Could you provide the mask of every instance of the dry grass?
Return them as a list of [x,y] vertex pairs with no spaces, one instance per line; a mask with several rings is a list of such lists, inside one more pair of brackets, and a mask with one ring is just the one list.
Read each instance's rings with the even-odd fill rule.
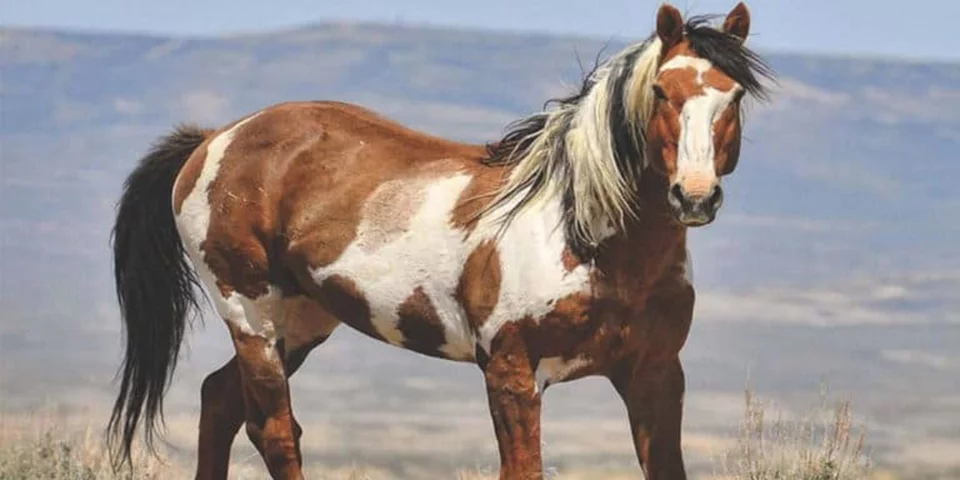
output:
[[[807,415],[786,417],[779,413],[771,422],[768,408],[749,388],[745,395],[745,410],[736,446],[717,462],[719,471],[715,478],[727,480],[856,480],[870,478],[870,463],[865,451],[865,430],[856,424],[848,401],[829,406],[822,394],[820,408]],[[32,415],[0,415],[0,480],[48,479],[53,480],[142,480],[166,478],[189,478],[193,474],[184,457],[168,456],[169,460],[159,460],[139,451],[134,457],[134,474],[112,472],[102,441],[101,431],[89,428],[91,417],[65,417],[48,411]],[[319,478],[315,472],[310,477],[326,480],[377,480],[393,478],[388,472],[359,466],[331,469],[318,466]],[[635,478],[639,472],[632,469],[628,472],[599,472],[551,471],[547,477],[552,479]],[[249,463],[235,461],[231,468],[231,478],[246,479],[263,478],[264,472],[257,458]],[[461,471],[455,478],[459,480],[485,480],[497,478],[496,468]],[[308,474],[315,470],[307,465]]]
[[111,469],[109,459],[99,440],[99,436],[87,430],[79,434],[68,434],[51,427],[38,430],[34,435],[22,436],[18,439],[5,437],[0,445],[0,480],[25,480],[34,479],[57,480],[96,480],[105,479],[148,480],[170,478],[162,473],[170,474],[170,467],[162,464],[157,460],[142,454],[135,455],[133,460],[134,470],[116,473]]
[[[16,415],[0,413],[0,480],[153,480],[189,478],[193,476],[192,465],[185,465],[176,458],[161,451],[161,459],[142,451],[134,451],[132,468],[117,472],[112,469],[101,431],[90,427],[89,421],[75,415],[65,415],[48,407],[35,412]],[[322,480],[386,480],[393,477],[388,473],[364,466],[322,468],[323,474],[308,476]],[[230,470],[230,478],[238,480],[261,480],[265,474],[257,459],[251,460],[257,465],[247,465],[235,458]],[[497,477],[478,470],[460,473],[456,480],[485,480]]]
[[736,448],[721,459],[722,478],[733,480],[857,480],[871,478],[871,464],[865,450],[866,433],[863,424],[856,426],[849,401],[840,401],[828,408],[825,392],[821,392],[820,409],[789,420],[780,413],[770,422],[766,407],[751,390],[747,389],[745,393],[745,406],[744,415]]

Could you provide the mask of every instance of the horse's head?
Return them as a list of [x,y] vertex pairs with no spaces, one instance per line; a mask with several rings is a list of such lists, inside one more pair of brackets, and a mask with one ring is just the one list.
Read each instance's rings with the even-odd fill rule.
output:
[[686,226],[701,226],[712,222],[723,202],[721,177],[732,173],[739,159],[741,138],[741,101],[747,93],[763,96],[763,87],[754,74],[767,75],[766,68],[756,55],[742,46],[750,30],[750,15],[745,5],[739,2],[728,15],[719,30],[706,26],[703,19],[693,19],[685,23],[677,9],[669,5],[662,5],[657,15],[657,35],[662,43],[661,58],[652,88],[655,96],[646,135],[649,166],[668,180],[668,202],[678,220]]

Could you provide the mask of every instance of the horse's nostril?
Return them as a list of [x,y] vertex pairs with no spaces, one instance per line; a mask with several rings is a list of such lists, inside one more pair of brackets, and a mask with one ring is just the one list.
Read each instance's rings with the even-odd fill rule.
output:
[[670,190],[670,196],[677,204],[682,205],[685,203],[685,198],[682,186],[678,183],[672,186]]
[[723,192],[722,188],[718,185],[714,189],[708,201],[708,205],[710,205],[714,210],[719,209],[723,202]]

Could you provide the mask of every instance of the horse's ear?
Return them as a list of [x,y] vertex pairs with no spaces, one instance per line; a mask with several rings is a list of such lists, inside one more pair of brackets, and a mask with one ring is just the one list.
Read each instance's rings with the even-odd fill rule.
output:
[[743,43],[749,34],[750,24],[750,14],[748,9],[744,3],[740,2],[733,8],[726,18],[723,24],[722,31],[739,38]]
[[662,42],[664,50],[669,49],[681,40],[684,26],[681,14],[676,8],[668,4],[663,4],[660,8],[657,15],[657,33]]

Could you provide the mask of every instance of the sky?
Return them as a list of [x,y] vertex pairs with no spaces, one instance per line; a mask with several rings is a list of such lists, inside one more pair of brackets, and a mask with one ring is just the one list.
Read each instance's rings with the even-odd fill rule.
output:
[[[211,36],[294,27],[328,20],[353,20],[576,34],[605,38],[637,38],[651,33],[659,0],[272,0],[6,0],[0,2],[0,25],[57,27],[75,29]],[[960,38],[953,33],[960,14],[960,0],[756,0],[747,2],[753,14],[753,47],[770,51],[860,55],[960,61]],[[731,0],[676,0],[671,2],[686,13],[726,13],[735,3]]]

